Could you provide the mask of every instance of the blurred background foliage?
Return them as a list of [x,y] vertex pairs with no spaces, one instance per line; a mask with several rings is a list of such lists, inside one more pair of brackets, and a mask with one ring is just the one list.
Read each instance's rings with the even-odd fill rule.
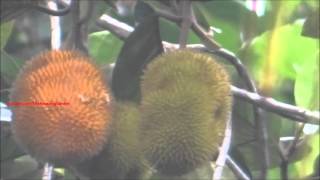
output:
[[[280,1],[248,0],[221,0],[201,1],[193,1],[193,9],[200,24],[207,29],[212,29],[214,33],[213,38],[225,48],[237,54],[246,66],[257,84],[262,95],[273,97],[280,101],[313,110],[319,111],[319,0],[284,0]],[[1,34],[0,43],[1,60],[1,179],[19,178],[28,179],[38,179],[41,175],[43,165],[38,163],[21,151],[14,142],[10,130],[10,108],[5,105],[8,100],[11,84],[24,63],[34,55],[50,48],[50,27],[48,15],[37,11],[26,11],[22,16],[6,22],[0,22]],[[134,13],[145,13],[143,12],[134,12],[133,1],[119,0],[115,8],[105,1],[94,0],[95,8],[88,25],[88,51],[99,66],[103,67],[115,62],[124,42],[108,31],[98,27],[95,22],[103,13],[107,14],[134,27],[135,25]],[[260,148],[256,142],[253,123],[251,105],[235,100],[233,114],[233,136],[230,154],[247,174],[255,178],[262,159],[258,159],[253,154]],[[289,172],[289,178],[304,178],[319,177],[319,126],[306,124],[303,130],[303,134],[298,142],[296,150],[290,159]],[[291,142],[297,130],[301,124],[264,111],[263,118],[267,121],[269,136],[269,146],[271,167],[268,171],[268,179],[280,179],[280,156],[278,150],[278,145],[287,147]],[[160,32],[162,40],[174,43],[178,43],[179,28],[176,24],[160,17]],[[69,14],[61,18],[62,39],[65,40],[71,28],[72,20]],[[73,174],[63,169],[55,169],[56,179],[75,179]],[[162,8],[169,1],[144,0],[154,8]],[[242,87],[237,75],[230,65],[226,65],[232,75],[233,84]],[[201,43],[200,39],[193,32],[189,31],[188,43]],[[228,179],[236,178],[227,168],[224,172],[224,177]],[[193,178],[202,176],[190,176]]]

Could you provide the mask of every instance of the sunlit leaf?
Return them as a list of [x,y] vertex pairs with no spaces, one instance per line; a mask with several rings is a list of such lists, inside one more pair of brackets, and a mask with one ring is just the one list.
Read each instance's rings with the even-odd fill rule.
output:
[[249,52],[247,58],[250,58],[252,63],[254,64],[254,74],[257,79],[267,78],[265,73],[263,70],[264,67],[268,67],[273,72],[268,75],[276,77],[279,76],[283,78],[295,79],[296,73],[298,69],[305,61],[309,61],[314,59],[314,53],[318,51],[319,46],[318,41],[310,38],[304,37],[300,35],[302,27],[302,22],[298,22],[294,24],[289,24],[278,28],[273,31],[268,31],[260,36],[254,39],[251,44],[249,48]]
[[302,160],[294,164],[297,169],[298,173],[299,173],[299,177],[305,177],[312,174],[314,170],[314,163],[316,159],[319,154],[320,140],[320,135],[318,134],[311,136],[307,136],[307,140],[308,144],[312,147],[312,151],[305,156]]
[[313,60],[307,60],[301,67],[297,74],[297,77],[295,83],[295,98],[297,105],[313,110],[319,110],[319,64],[319,53],[315,53],[317,54],[313,57]]
[[112,34],[108,31],[102,31],[98,32],[95,32],[89,35],[88,41],[89,53],[91,57],[95,60],[96,60],[97,64],[102,65],[112,63],[116,61],[117,56],[120,51],[123,42],[114,35]]

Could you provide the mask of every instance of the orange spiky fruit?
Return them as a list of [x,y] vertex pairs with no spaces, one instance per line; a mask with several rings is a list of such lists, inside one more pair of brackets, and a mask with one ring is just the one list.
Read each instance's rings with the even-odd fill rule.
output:
[[[91,62],[89,58],[75,51],[58,51],[56,50],[43,53],[30,60],[22,70],[13,85],[13,89],[11,95],[11,101],[16,102],[25,102],[48,103],[50,105],[24,106],[16,106],[12,108],[13,114],[13,121],[12,128],[16,141],[30,154],[39,160],[62,164],[78,162],[93,156],[100,152],[107,140],[109,128],[111,120],[111,97],[109,89],[106,85],[101,73],[95,65]],[[66,103],[64,105],[54,106],[52,102]]]

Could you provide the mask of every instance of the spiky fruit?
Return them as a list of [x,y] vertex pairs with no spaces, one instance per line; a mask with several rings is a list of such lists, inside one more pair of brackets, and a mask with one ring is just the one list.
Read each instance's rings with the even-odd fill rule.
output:
[[112,130],[109,139],[108,143],[102,152],[93,158],[88,161],[83,162],[75,167],[79,174],[92,179],[125,179],[129,177],[130,179],[134,179],[133,175],[134,171],[140,171],[142,168],[140,151],[139,147],[138,130],[140,123],[140,113],[138,109],[138,105],[133,103],[127,102],[117,102],[115,105],[113,116]]
[[230,115],[231,99],[230,84],[227,73],[213,58],[208,55],[185,50],[180,50],[165,54],[157,58],[148,66],[143,78],[142,85],[142,100],[141,109],[142,113],[141,134],[143,153],[152,166],[164,175],[175,176],[179,176],[191,171],[200,166],[210,161],[215,154],[218,153],[218,148],[223,139],[227,120]]
[[111,118],[111,98],[109,89],[105,84],[100,71],[90,62],[89,58],[74,51],[49,51],[38,56],[30,60],[24,67],[14,83],[10,101],[17,102],[34,102],[39,103],[62,102],[67,104],[59,106],[55,106],[51,104],[34,106],[14,106],[12,110],[13,112],[13,120],[12,129],[16,140],[28,153],[40,160],[63,164],[78,162],[93,156],[101,151],[107,139]]

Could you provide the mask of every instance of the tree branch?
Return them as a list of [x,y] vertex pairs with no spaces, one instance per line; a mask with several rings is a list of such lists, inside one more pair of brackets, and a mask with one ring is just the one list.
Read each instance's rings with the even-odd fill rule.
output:
[[[71,14],[72,20],[72,27],[70,32],[69,32],[67,37],[63,45],[63,49],[76,49],[81,51],[86,54],[88,54],[88,50],[86,46],[88,33],[87,32],[87,24],[88,26],[87,20],[91,17],[86,17],[86,15],[91,16],[90,9],[91,8],[92,8],[90,4],[88,4],[88,10],[84,16],[81,16],[81,12],[82,14],[83,12],[80,7],[80,4],[85,3],[85,1],[79,0],[72,0]],[[92,3],[93,2],[87,1],[88,3]]]
[[217,42],[213,40],[211,34],[205,31],[199,24],[195,19],[196,19],[193,14],[193,20],[194,18],[192,25],[192,30],[193,30],[195,34],[197,34],[205,45],[207,47],[212,50],[216,50],[222,47],[221,46],[218,42]]
[[295,106],[288,104],[283,103],[269,97],[264,97],[259,95],[259,94],[246,91],[242,89],[232,86],[232,91],[234,96],[241,99],[258,106],[266,110],[277,114],[295,121],[300,122],[314,124],[319,125],[320,121],[319,112],[315,111],[310,111],[306,109]]
[[284,159],[282,159],[280,168],[281,170],[281,175],[282,179],[286,180],[289,179],[288,174],[288,170],[289,162],[290,158],[293,154],[295,152],[298,141],[300,138],[303,132],[303,127],[304,129],[305,124],[302,124],[298,129],[295,134],[294,140],[293,141],[290,145],[286,150],[285,149],[283,153],[284,155]]
[[[51,35],[51,48],[54,49],[59,49],[61,45],[61,32],[60,21],[60,17],[58,16],[54,16],[50,15],[50,19]],[[58,9],[57,4],[53,1],[48,1],[47,4],[49,9],[53,11]]]
[[112,33],[116,35],[119,39],[124,40],[127,38],[134,29],[134,28],[122,22],[121,22],[106,14],[103,14],[96,23],[99,27],[109,30]]

